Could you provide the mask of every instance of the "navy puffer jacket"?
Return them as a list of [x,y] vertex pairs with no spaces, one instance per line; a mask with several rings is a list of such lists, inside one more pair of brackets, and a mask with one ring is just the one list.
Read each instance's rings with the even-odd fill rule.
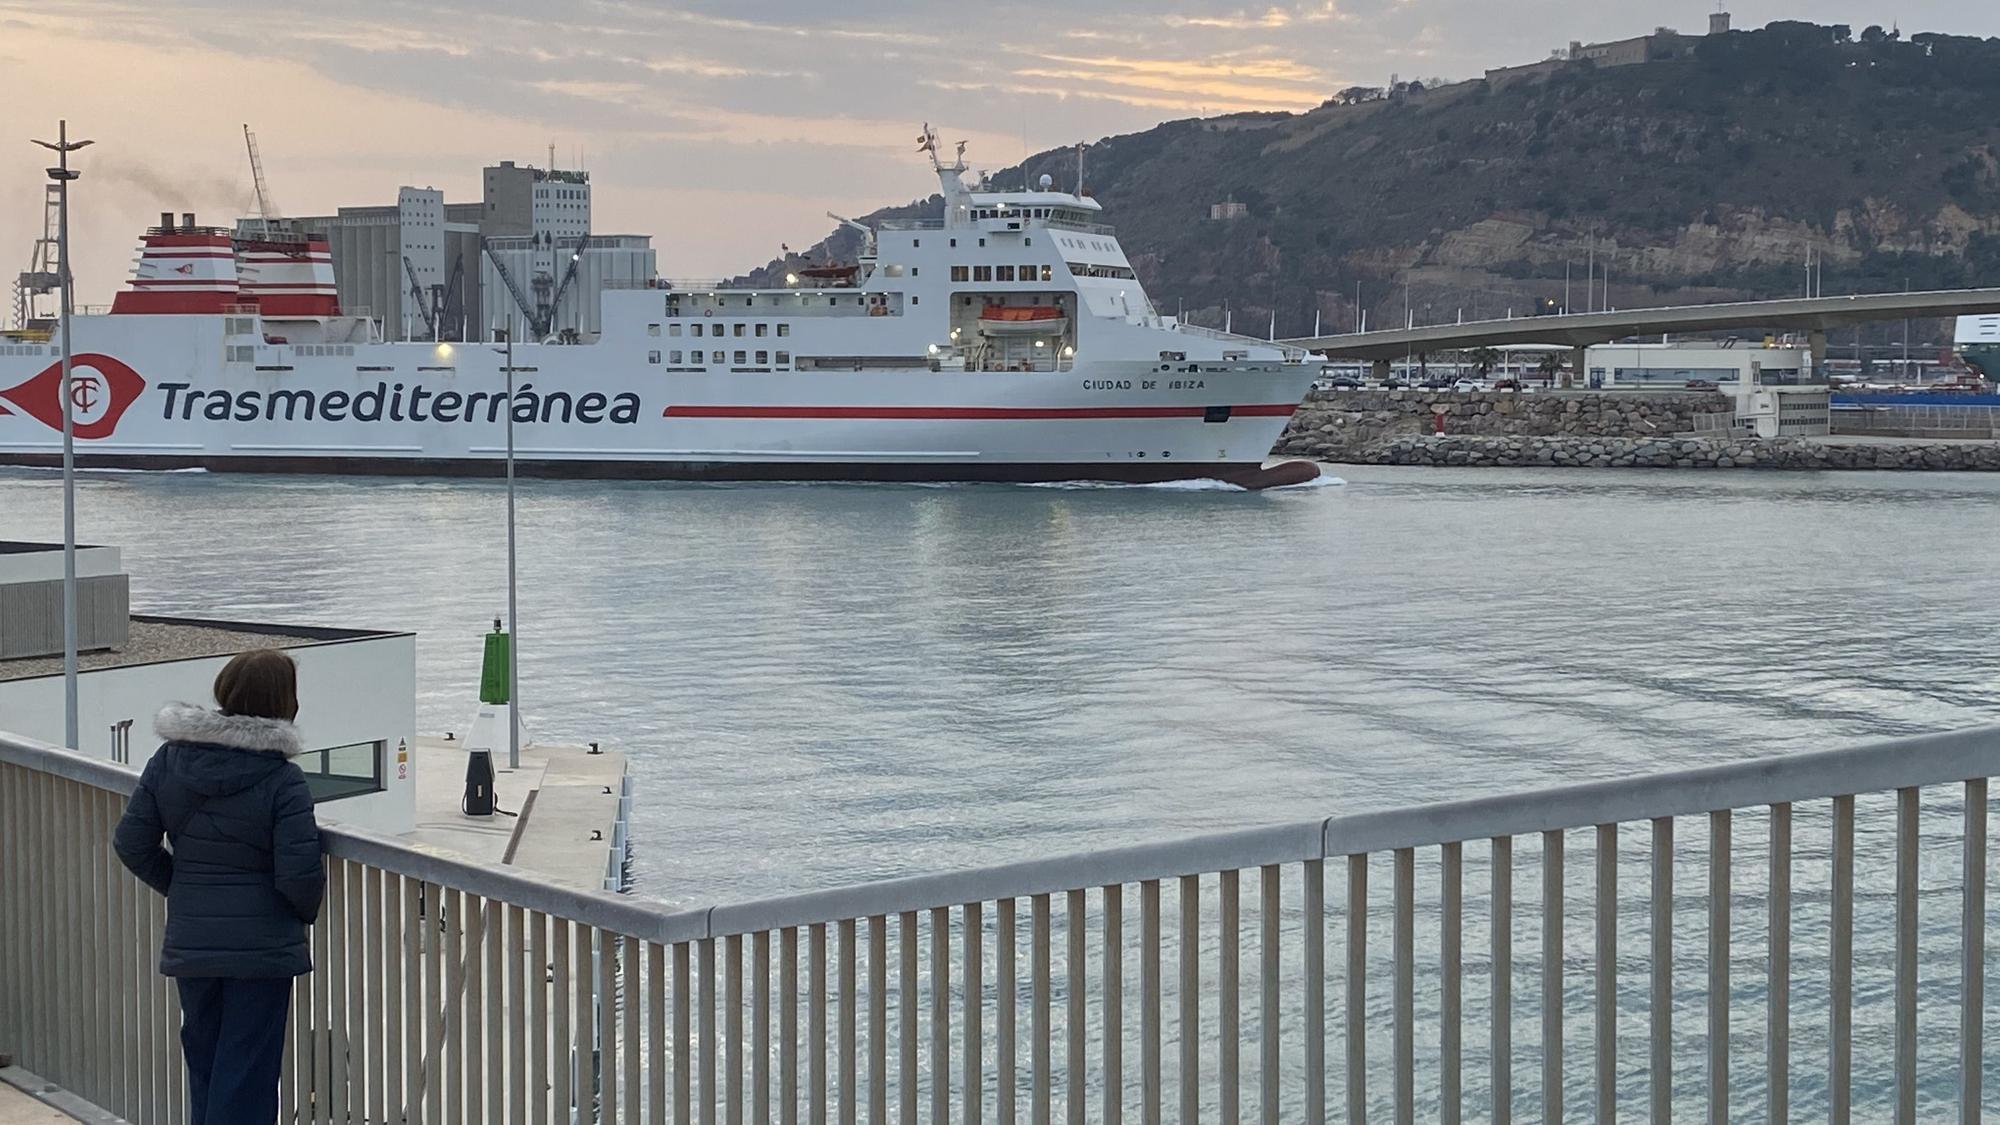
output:
[[161,711],[154,728],[165,743],[148,763],[113,837],[118,856],[140,879],[167,897],[167,919],[160,961],[161,974],[176,977],[281,978],[311,972],[309,926],[318,916],[324,891],[324,868],[310,791],[295,758],[304,748],[292,723],[240,715],[236,717],[178,703]]

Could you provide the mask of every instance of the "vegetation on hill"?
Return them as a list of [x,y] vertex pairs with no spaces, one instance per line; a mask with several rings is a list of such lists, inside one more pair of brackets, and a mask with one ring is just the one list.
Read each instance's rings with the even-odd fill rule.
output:
[[[1584,308],[1587,261],[1608,272],[1612,307],[1789,295],[1803,291],[1807,248],[1822,262],[1825,293],[2000,284],[2000,41],[1780,21],[1758,30],[1698,38],[1683,56],[1602,69],[1587,61],[1555,62],[1486,79],[1365,98],[1350,89],[1305,114],[1265,113],[1173,122],[1090,146],[1088,181],[1158,305],[1218,322],[1227,303],[1240,330],[1277,314],[1279,334],[1304,334],[1318,311],[1328,331],[1353,325],[1357,283],[1372,326],[1428,319],[1526,313],[1540,298],[1562,299],[1567,268],[1573,308]],[[1001,185],[1074,178],[1074,152],[1055,149],[993,177]],[[1243,218],[1209,220],[1210,204],[1232,199],[1248,206]],[[878,213],[879,218],[936,213],[936,198]],[[853,254],[852,240],[840,236],[811,253]]]

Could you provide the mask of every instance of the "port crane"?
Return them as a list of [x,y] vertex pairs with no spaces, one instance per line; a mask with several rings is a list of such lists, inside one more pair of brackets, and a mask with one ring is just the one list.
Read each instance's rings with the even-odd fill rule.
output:
[[532,339],[545,340],[550,338],[559,304],[579,272],[583,252],[587,246],[591,235],[585,231],[570,249],[567,266],[559,282],[549,274],[538,275],[532,282],[536,297],[532,300],[498,256],[486,249],[486,255],[526,319]]
[[57,184],[48,184],[45,189],[44,222],[42,232],[35,242],[28,268],[17,275],[13,291],[13,327],[18,330],[27,331],[45,328],[50,317],[40,315],[35,298],[59,291],[61,284],[58,253],[59,193]]
[[279,212],[272,202],[255,137],[249,125],[245,123],[242,127],[253,180],[253,184],[258,211],[260,234],[267,237],[272,231],[273,222],[280,218]]
[[433,341],[456,340],[462,335],[446,322],[445,312],[458,295],[463,283],[464,269],[464,257],[455,257],[452,271],[446,283],[430,286],[427,293],[411,259],[406,254],[402,260],[410,286],[409,291],[413,302]]

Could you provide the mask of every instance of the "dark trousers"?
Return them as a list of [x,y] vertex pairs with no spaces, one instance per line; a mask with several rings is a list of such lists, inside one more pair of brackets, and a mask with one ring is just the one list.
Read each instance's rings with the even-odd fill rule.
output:
[[272,1125],[278,1113],[278,1089],[292,985],[292,979],[183,978],[176,978],[182,1009],[181,1040],[188,1072],[189,1125]]

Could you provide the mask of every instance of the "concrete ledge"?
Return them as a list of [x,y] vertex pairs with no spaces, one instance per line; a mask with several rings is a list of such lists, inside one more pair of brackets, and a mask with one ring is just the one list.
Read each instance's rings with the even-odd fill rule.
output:
[[96,1125],[123,1125],[124,1120],[100,1108],[20,1067],[0,1066],[0,1125],[43,1125],[54,1122],[82,1121]]

